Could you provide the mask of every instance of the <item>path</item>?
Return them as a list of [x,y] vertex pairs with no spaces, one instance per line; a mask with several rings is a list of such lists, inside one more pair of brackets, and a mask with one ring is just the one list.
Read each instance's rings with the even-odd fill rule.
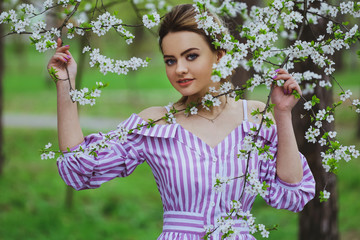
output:
[[[57,129],[57,119],[56,115],[40,115],[22,114],[8,113],[4,113],[3,118],[4,127],[20,128],[53,129]],[[84,116],[80,116],[80,122],[83,129],[99,131],[102,131],[115,129],[117,125],[121,122],[121,119],[109,118],[94,117]]]

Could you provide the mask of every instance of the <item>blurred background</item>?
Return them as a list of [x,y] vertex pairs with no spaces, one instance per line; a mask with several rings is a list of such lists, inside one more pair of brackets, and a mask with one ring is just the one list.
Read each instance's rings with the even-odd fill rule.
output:
[[[49,142],[57,146],[56,119],[56,87],[47,74],[46,65],[52,53],[40,54],[29,43],[28,37],[15,35],[4,38],[3,113],[3,145],[5,160],[0,178],[0,240],[40,239],[55,240],[59,239],[78,240],[118,239],[123,240],[156,239],[162,229],[162,204],[150,168],[145,164],[141,165],[131,176],[106,183],[99,189],[75,192],[68,189],[58,174],[55,160],[40,160],[39,149]],[[134,44],[127,47],[122,38],[109,34],[102,38],[92,37],[92,47],[100,47],[103,54],[118,59],[127,59],[133,56],[153,58],[148,67],[124,76],[109,74],[105,76],[87,65],[88,55],[79,61],[83,44],[82,39],[64,40],[68,45],[82,72],[80,86],[92,88],[99,80],[110,85],[104,89],[95,106],[80,107],[80,116],[85,135],[100,131],[105,132],[115,128],[117,124],[131,115],[151,106],[163,106],[178,100],[180,96],[171,86],[166,77],[164,65],[157,43],[157,38],[150,32],[138,28],[133,30],[136,36]],[[360,189],[360,160],[355,160],[348,163],[341,162],[338,177],[338,198],[340,239],[355,240],[360,239],[359,217],[360,207],[359,195]],[[257,222],[271,226],[278,223],[279,230],[271,232],[269,239],[283,240],[298,239],[298,214],[282,210],[276,210],[266,205],[262,199],[258,197],[253,208],[253,213],[257,218]],[[339,139],[345,145],[356,145],[359,150],[360,140],[358,115],[349,109],[350,103],[337,110],[335,124]],[[341,66],[335,76],[345,89],[352,89],[354,99],[360,97],[360,64],[354,50],[341,56]],[[258,88],[252,93],[247,93],[246,98],[265,101],[269,91],[264,88]],[[131,17],[129,12],[130,6],[125,4],[118,8],[123,19],[137,22],[136,16]],[[339,87],[334,87],[334,101],[338,99]]]

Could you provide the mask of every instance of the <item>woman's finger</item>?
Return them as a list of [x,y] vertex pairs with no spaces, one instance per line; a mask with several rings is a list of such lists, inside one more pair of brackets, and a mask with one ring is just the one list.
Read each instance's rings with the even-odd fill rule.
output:
[[284,93],[287,92],[285,93],[290,94],[294,91],[292,90],[296,90],[300,95],[302,94],[301,89],[298,83],[294,80],[290,81],[289,81],[285,83],[283,87],[284,87]]
[[293,90],[296,90],[300,95],[302,94],[301,89],[298,83],[293,79],[292,75],[288,73],[285,69],[280,68],[280,69],[275,70],[275,71],[277,75],[272,78],[275,80],[284,80],[285,82],[283,86],[284,92],[284,94],[292,94]]
[[70,58],[65,54],[61,53],[57,53],[53,55],[51,62],[54,62],[52,63],[56,64],[56,62],[67,63],[68,63],[68,62]]
[[55,56],[59,56],[63,57],[66,61],[69,61],[72,57],[72,56],[66,53],[59,52],[53,55]]
[[283,74],[278,74],[272,78],[275,80],[284,80],[286,81],[291,79],[292,77],[293,76],[287,73],[285,75],[285,73]]
[[62,46],[62,42],[61,38],[58,38],[57,41],[57,49],[61,47]]
[[277,69],[274,71],[278,74],[288,74],[288,71],[284,70],[286,69],[280,68],[278,69]]
[[57,50],[56,48],[56,52],[64,52],[68,51],[70,47],[69,45],[61,46],[62,42],[60,38],[59,38],[57,43],[58,45]]

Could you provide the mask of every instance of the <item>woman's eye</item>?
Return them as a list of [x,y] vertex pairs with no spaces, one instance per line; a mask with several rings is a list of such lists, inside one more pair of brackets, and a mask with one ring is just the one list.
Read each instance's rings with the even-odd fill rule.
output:
[[166,61],[165,59],[165,64],[169,66],[173,65],[175,62],[175,60],[173,59],[167,59]]
[[187,57],[188,60],[192,61],[196,59],[199,55],[197,54],[189,54]]

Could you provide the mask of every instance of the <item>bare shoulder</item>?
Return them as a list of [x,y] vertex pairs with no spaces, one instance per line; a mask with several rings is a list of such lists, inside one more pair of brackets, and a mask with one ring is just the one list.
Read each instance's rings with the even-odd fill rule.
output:
[[260,101],[254,100],[250,100],[246,101],[248,102],[248,109],[250,109],[250,111],[258,109],[261,111],[263,111],[265,108],[266,104]]
[[[261,117],[254,117],[250,114],[255,110],[260,110],[258,111],[263,112],[265,110],[266,104],[260,101],[254,100],[250,100],[248,101],[248,105],[249,113],[248,111],[249,117],[249,119],[252,119],[252,121],[256,122],[261,120]],[[269,112],[265,114],[271,119],[274,120],[274,119],[273,115]]]
[[165,107],[156,106],[154,107],[150,107],[145,109],[138,114],[138,116],[142,118],[143,120],[147,121],[149,119],[155,120],[159,119],[164,116],[167,111],[166,111]]

